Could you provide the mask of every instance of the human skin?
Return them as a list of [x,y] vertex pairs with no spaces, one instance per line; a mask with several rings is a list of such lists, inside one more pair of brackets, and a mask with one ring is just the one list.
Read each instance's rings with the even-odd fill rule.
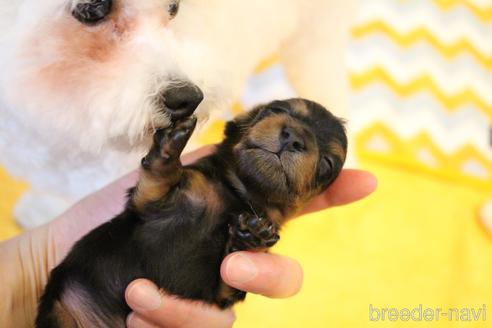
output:
[[[66,255],[75,242],[95,227],[110,219],[122,211],[125,205],[127,189],[135,185],[138,178],[137,172],[132,172],[82,200],[49,224],[23,234],[18,237],[0,244],[0,276],[4,282],[0,286],[0,293],[3,297],[0,303],[0,314],[6,327],[32,327],[36,314],[37,302],[42,293],[50,272]],[[164,327],[231,327],[236,318],[232,310],[221,310],[214,306],[179,299],[163,293],[150,281],[143,279],[137,279],[128,286],[126,292],[126,301],[133,311],[128,317],[127,324],[129,328]],[[270,253],[236,252],[226,256],[221,266],[221,276],[228,285],[239,289],[273,298],[282,298],[292,296],[298,292],[302,284],[303,275],[301,266],[294,260],[284,256]],[[323,193],[306,206],[302,214],[318,211],[330,207],[343,205],[364,198],[375,190],[377,183],[375,177],[369,173],[358,170],[343,170],[335,182]],[[214,151],[213,145],[183,156],[182,161],[187,164]]]

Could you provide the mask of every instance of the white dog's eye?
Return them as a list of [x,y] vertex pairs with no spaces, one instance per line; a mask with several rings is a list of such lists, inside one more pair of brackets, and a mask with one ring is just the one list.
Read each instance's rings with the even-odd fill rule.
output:
[[169,4],[168,11],[171,19],[175,17],[177,14],[179,10],[179,0],[174,0],[176,1],[173,1]]
[[90,25],[96,24],[104,19],[108,16],[111,11],[112,7],[112,0],[83,0],[75,6],[72,12],[73,17],[74,17],[83,24]]

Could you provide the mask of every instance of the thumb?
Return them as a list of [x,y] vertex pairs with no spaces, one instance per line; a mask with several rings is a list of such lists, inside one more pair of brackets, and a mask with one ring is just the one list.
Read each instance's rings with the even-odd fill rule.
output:
[[152,325],[160,327],[182,328],[195,327],[231,327],[235,320],[235,316],[233,312],[229,310],[222,311],[218,307],[209,305],[201,302],[184,300],[176,297],[167,295],[160,291],[156,285],[149,280],[141,279],[137,279],[130,284],[126,290],[125,297],[128,304],[134,313],[129,316],[127,322],[128,327],[152,327]]

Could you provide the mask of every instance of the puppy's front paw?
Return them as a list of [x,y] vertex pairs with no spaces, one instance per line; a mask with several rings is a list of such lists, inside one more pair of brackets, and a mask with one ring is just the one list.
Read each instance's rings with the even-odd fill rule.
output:
[[157,160],[166,161],[172,159],[178,159],[192,134],[196,126],[197,120],[196,116],[191,116],[184,119],[177,121],[169,128],[159,130],[154,134],[153,145],[149,153],[142,160],[142,165],[145,169],[149,169],[154,161]]
[[172,129],[167,129],[164,138],[162,138],[160,143],[161,155],[164,158],[168,158],[172,157],[179,156],[185,147],[194,130],[196,126],[197,120],[196,116],[191,116],[186,118],[175,123]]
[[280,238],[277,232],[277,228],[273,222],[270,219],[261,217],[247,213],[243,213],[233,219],[233,220],[229,225],[229,234],[231,239],[230,252],[245,250],[261,249],[264,248],[272,247]]

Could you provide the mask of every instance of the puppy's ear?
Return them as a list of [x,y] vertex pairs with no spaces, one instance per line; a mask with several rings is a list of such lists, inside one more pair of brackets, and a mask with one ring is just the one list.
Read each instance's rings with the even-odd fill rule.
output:
[[226,145],[234,145],[240,141],[241,137],[242,130],[240,120],[239,122],[237,118],[233,120],[228,122],[227,121],[224,132],[224,137],[223,144]]
[[239,127],[235,120],[234,121],[230,121],[226,123],[224,134],[226,138],[231,138],[238,135],[240,131],[239,132]]
[[238,137],[243,132],[247,130],[252,122],[255,118],[260,110],[261,110],[262,106],[258,106],[250,111],[242,114],[238,116],[231,121],[227,122],[224,133],[225,137],[229,139]]
[[240,139],[242,134],[247,133],[250,127],[256,123],[258,119],[260,112],[265,109],[265,105],[259,105],[254,108],[248,112],[240,115],[235,118],[231,121],[227,122],[224,133],[225,139],[226,141],[234,143]]

